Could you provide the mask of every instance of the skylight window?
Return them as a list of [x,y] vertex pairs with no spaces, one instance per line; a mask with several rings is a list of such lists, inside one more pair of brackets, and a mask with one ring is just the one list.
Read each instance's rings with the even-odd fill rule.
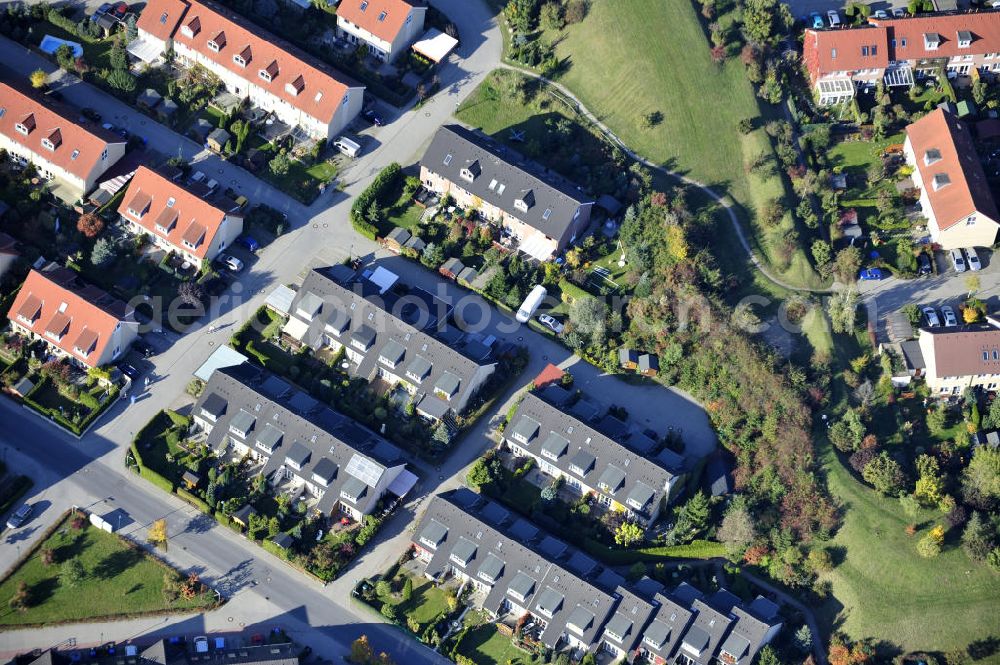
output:
[[369,4],[367,0],[363,0],[360,6],[360,9],[363,13],[367,8]]
[[163,12],[159,20],[160,24],[166,24],[167,18],[168,18],[168,14],[167,12]]
[[544,212],[542,216],[543,221],[544,220],[548,220],[552,212],[550,208],[547,208]]
[[71,154],[71,160],[73,160],[77,159],[80,153],[79,149],[75,149]]
[[451,162],[453,157],[451,153],[447,154],[442,163],[446,166],[450,165]]
[[169,209],[173,207],[175,203],[175,197],[171,197],[167,199],[166,205]]
[[383,22],[387,16],[387,12],[383,11],[379,14],[377,21],[378,20],[379,22]]

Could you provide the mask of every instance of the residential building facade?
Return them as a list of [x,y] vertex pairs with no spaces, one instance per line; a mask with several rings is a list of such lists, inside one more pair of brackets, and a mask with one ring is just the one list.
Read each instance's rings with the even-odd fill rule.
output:
[[65,111],[47,99],[43,101],[35,95],[0,80],[0,148],[6,151],[10,159],[22,165],[33,164],[42,178],[63,182],[78,199],[94,187],[98,178],[125,154],[126,142],[101,130],[82,126]]
[[993,72],[1000,71],[1000,13],[985,11],[976,13],[932,14],[905,18],[869,19],[869,25],[857,28],[836,30],[807,29],[804,34],[803,59],[820,103],[825,105],[843,103],[853,99],[857,87],[874,85],[880,81],[891,87],[910,87],[916,79],[941,72],[968,75],[972,69]]
[[258,467],[257,473],[264,476],[274,486],[293,497],[312,498],[317,510],[326,515],[342,514],[356,521],[373,512],[388,492],[405,495],[417,478],[406,469],[401,451],[374,433],[279,379],[243,365],[215,370],[192,410],[194,424],[206,437],[206,443],[219,457],[229,453],[240,458],[249,457]]
[[354,44],[365,44],[373,58],[386,62],[392,62],[407,51],[409,47],[423,32],[427,6],[405,0],[343,0],[337,9],[337,23],[338,35]]
[[19,291],[8,313],[8,318],[13,330],[31,339],[44,341],[53,354],[85,369],[106,366],[123,357],[138,334],[138,326],[132,308],[98,288],[83,282],[76,272],[53,263],[41,270],[31,270]]
[[519,250],[540,261],[550,260],[578,239],[588,228],[594,202],[584,197],[576,186],[553,174],[529,165],[523,157],[478,133],[458,125],[445,125],[439,129],[420,161],[420,178],[424,187],[439,194],[449,194],[462,207],[474,209],[484,218],[500,226],[517,244]]
[[[439,312],[433,298],[425,292],[415,291],[401,295],[393,288],[345,271],[311,270],[293,299],[283,333],[292,340],[316,350],[326,348],[336,351],[343,349],[352,374],[370,381],[378,379],[392,386],[401,386],[409,393],[417,413],[431,420],[446,420],[463,412],[497,367],[489,348],[470,340],[446,323],[447,311]],[[384,276],[395,286],[396,276],[381,268],[374,280]]]
[[565,648],[605,652],[615,659],[640,657],[651,663],[750,665],[761,648],[776,636],[782,625],[777,606],[761,597],[746,605],[725,589],[708,597],[685,583],[668,593],[662,585],[647,578],[630,587],[621,575],[600,565],[588,555],[543,532],[523,518],[517,517],[500,505],[464,488],[434,496],[413,532],[412,545],[416,558],[424,564],[424,575],[438,583],[452,577],[475,588],[485,611],[509,625],[527,614],[532,638],[557,651]]
[[1000,386],[1000,329],[995,322],[968,326],[921,328],[918,334],[919,360],[925,366],[912,368],[916,373],[921,370],[931,394],[944,397],[961,395],[967,387],[976,387],[995,392]]
[[503,432],[500,445],[507,448],[516,456],[533,458],[541,472],[555,478],[562,478],[566,486],[582,494],[593,494],[599,503],[610,510],[623,511],[633,520],[647,526],[653,523],[677,489],[685,473],[683,458],[666,448],[658,451],[654,448],[634,450],[606,435],[591,425],[547,402],[533,392],[527,392]]
[[122,222],[136,235],[147,234],[155,245],[165,250],[174,252],[200,270],[204,264],[209,263],[241,234],[243,229],[243,214],[225,211],[184,188],[179,184],[144,166],[140,166],[133,177],[118,209]]
[[1000,220],[983,168],[978,157],[968,124],[943,109],[939,108],[906,127],[904,151],[908,164],[913,167],[912,178],[915,186],[919,188],[921,209],[928,222],[928,229],[931,239],[945,250],[978,246],[990,246],[995,242]]
[[164,53],[172,49],[176,59],[185,64],[199,64],[218,77],[229,92],[274,115],[281,121],[293,127],[298,126],[312,138],[334,139],[362,109],[364,87],[294,48],[227,9],[203,0],[151,0],[146,6],[137,24],[140,39]]

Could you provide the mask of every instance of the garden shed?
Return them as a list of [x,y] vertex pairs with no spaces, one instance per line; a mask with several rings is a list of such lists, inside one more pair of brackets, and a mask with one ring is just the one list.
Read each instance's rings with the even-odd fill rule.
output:
[[223,152],[231,137],[227,130],[220,128],[216,128],[209,133],[206,139],[207,148],[216,152]]

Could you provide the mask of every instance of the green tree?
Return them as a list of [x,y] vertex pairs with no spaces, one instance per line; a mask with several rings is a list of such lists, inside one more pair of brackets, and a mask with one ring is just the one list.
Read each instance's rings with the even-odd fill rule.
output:
[[412,578],[406,577],[402,588],[402,592],[401,597],[404,602],[408,601],[412,598],[413,584]]
[[731,559],[737,560],[741,557],[756,535],[754,520],[747,507],[745,498],[741,495],[734,498],[727,510],[717,534],[718,539],[726,546],[727,553]]
[[245,141],[249,134],[251,127],[249,122],[238,118],[230,127],[230,130],[233,134],[236,140],[234,151],[237,155],[241,152]]
[[759,45],[766,45],[775,43],[780,35],[791,26],[787,20],[788,13],[782,10],[779,0],[749,0],[744,4],[743,19],[743,30],[748,40]]
[[703,491],[699,491],[688,500],[682,507],[680,511],[680,517],[689,525],[692,538],[701,532],[707,527],[710,509],[708,496]]
[[616,530],[614,536],[615,543],[622,547],[627,548],[639,542],[643,539],[644,535],[643,529],[635,523],[626,521],[620,524]]
[[73,557],[62,564],[59,577],[60,584],[69,588],[76,588],[86,577],[86,572],[78,557]]
[[846,284],[853,283],[857,278],[862,259],[860,251],[856,246],[848,246],[841,250],[837,253],[834,262],[834,273],[840,281]]
[[[987,499],[995,499],[1000,498],[1000,449],[987,446],[980,446],[975,449],[972,458],[964,473],[963,480],[963,486],[967,494],[983,497]],[[994,405],[1000,401],[995,399]],[[993,407],[991,407],[991,417],[993,412]]]
[[468,485],[472,488],[477,490],[490,483],[494,480],[491,474],[488,466],[485,460],[480,458],[473,464],[468,473],[466,479]]
[[276,536],[281,530],[279,521],[277,517],[273,516],[268,520],[268,535],[271,537]]
[[114,70],[128,70],[128,56],[125,49],[119,40],[112,47],[109,56],[110,62]]
[[759,665],[782,665],[782,662],[773,646],[767,643],[760,651],[756,663]]
[[288,155],[286,150],[283,147],[269,162],[269,168],[272,174],[280,177],[288,174],[291,166],[291,159]]
[[905,476],[899,464],[884,451],[869,461],[862,471],[863,479],[877,491],[884,495],[892,495],[898,493],[905,481]]
[[107,83],[112,87],[125,92],[131,92],[136,89],[137,83],[134,75],[126,69],[115,69],[107,76]]
[[982,518],[978,511],[973,513],[966,525],[961,538],[962,546],[967,555],[974,561],[980,562],[985,561],[995,544],[993,530],[987,521]]
[[27,610],[30,604],[31,597],[27,582],[22,580],[18,584],[15,594],[10,599],[8,604],[11,609],[19,612],[23,612]]
[[828,304],[828,312],[833,332],[838,333],[849,333],[853,331],[855,326],[857,309],[860,300],[858,292],[852,287],[847,289],[835,292],[830,298]]
[[819,239],[814,241],[811,247],[812,254],[817,266],[824,266],[830,262],[832,256],[832,252],[830,244],[823,240]]
[[372,662],[374,656],[374,652],[370,644],[366,635],[362,635],[352,642],[350,652],[349,661],[357,665],[367,665]]
[[391,586],[389,580],[381,579],[376,582],[375,587],[376,596],[383,600],[389,599],[391,595]]
[[570,330],[566,337],[567,341],[572,346],[579,349],[584,349],[603,346],[606,340],[607,330],[607,308],[603,302],[592,296],[588,295],[575,298],[569,307]]
[[92,264],[97,267],[104,267],[109,265],[115,259],[117,254],[114,241],[106,237],[101,237],[96,240],[91,251],[90,259]]
[[866,434],[866,430],[857,410],[849,407],[843,417],[832,425],[829,431],[829,437],[834,446],[842,452],[853,452],[859,448]]
[[944,536],[944,529],[940,525],[936,525],[918,541],[916,548],[919,555],[925,558],[932,558],[940,554]]
[[125,22],[125,28],[126,42],[130,43],[134,41],[138,38],[137,19],[135,13],[129,13],[129,14]]

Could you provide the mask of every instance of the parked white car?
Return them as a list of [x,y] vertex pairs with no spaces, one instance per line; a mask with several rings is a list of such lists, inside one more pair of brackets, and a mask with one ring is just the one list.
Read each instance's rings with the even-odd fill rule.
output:
[[981,262],[975,249],[971,247],[964,250],[966,256],[968,267],[973,271],[978,271],[982,269]]
[[538,321],[540,322],[551,330],[557,335],[561,334],[564,328],[563,324],[549,314],[543,314],[538,316]]
[[223,265],[233,272],[240,272],[243,268],[243,262],[239,259],[231,255],[225,254],[219,254],[217,259],[221,265]]
[[946,305],[941,307],[941,311],[944,321],[944,326],[949,327],[958,325],[956,314],[951,306]]
[[929,306],[926,306],[920,309],[929,327],[941,327],[941,322],[934,308]]
[[965,272],[967,269],[966,263],[961,250],[957,249],[952,249],[950,252],[950,256],[954,270],[959,273]]

